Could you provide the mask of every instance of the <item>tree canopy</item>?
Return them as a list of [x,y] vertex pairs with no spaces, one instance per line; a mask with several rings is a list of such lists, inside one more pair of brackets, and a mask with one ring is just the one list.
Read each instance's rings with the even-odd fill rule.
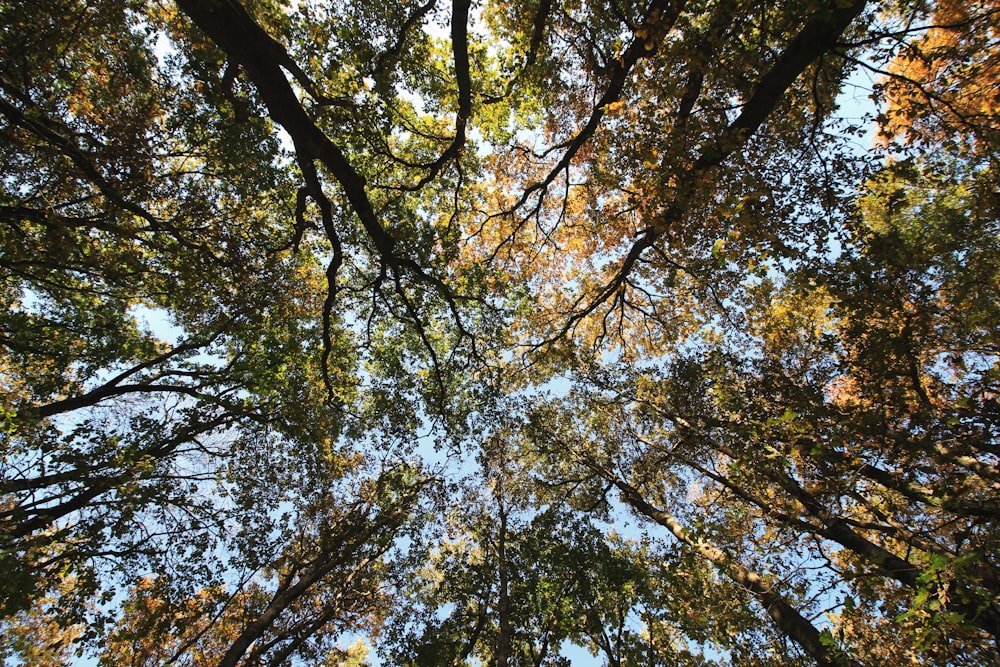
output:
[[42,667],[89,659],[107,667],[281,665],[549,666],[570,665],[991,665],[1000,650],[1000,7],[990,0],[642,0],[171,0],[18,0],[0,3],[0,627],[0,663]]

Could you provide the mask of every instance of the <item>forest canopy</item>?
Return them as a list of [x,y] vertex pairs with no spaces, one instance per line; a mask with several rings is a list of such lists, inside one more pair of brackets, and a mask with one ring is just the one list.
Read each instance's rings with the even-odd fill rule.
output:
[[991,0],[425,0],[20,0],[0,3],[0,665],[99,664],[106,667],[285,665],[545,666],[1000,665],[1000,8]]

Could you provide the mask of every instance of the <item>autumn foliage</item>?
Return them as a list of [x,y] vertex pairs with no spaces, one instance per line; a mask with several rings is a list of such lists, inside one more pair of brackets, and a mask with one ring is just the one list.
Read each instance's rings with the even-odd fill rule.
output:
[[1000,629],[1000,13],[994,2],[822,0],[483,0],[329,1],[325,0],[28,0],[0,3],[0,664],[44,666],[96,660],[107,667],[281,665],[720,665],[994,665]]

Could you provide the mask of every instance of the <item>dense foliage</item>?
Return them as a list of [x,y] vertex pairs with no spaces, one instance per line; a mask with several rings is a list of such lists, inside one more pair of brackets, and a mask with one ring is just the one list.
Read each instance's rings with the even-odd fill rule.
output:
[[350,0],[22,0],[0,4],[0,663],[39,666],[93,659],[108,667],[179,665],[801,665],[998,665],[1000,575],[1000,10],[993,1],[739,0]]

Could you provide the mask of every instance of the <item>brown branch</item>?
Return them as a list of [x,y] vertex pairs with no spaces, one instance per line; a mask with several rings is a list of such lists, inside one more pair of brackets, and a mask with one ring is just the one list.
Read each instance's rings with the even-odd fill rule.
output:
[[744,146],[777,106],[785,93],[804,70],[819,57],[835,48],[841,35],[866,6],[868,0],[854,0],[850,5],[821,8],[789,44],[770,70],[761,78],[753,93],[742,108],[741,114],[712,141],[703,145],[699,156],[688,171],[686,182],[678,189],[673,201],[652,225],[641,232],[614,275],[592,299],[582,294],[573,305],[572,311],[586,303],[582,309],[572,314],[560,330],[539,345],[549,344],[565,336],[575,328],[577,324],[618,293],[646,250],[679,221],[689,207],[697,184],[706,171],[722,163],[729,156]]
[[[272,119],[286,130],[293,142],[309,193],[324,211],[324,224],[335,255],[327,271],[329,290],[324,306],[324,367],[330,355],[329,325],[336,288],[335,281],[340,262],[339,241],[326,212],[326,199],[322,192],[313,162],[317,160],[333,174],[385,267],[391,267],[397,278],[399,272],[409,273],[419,282],[429,285],[444,299],[457,324],[461,337],[472,338],[462,324],[455,294],[441,279],[430,274],[413,259],[396,253],[396,241],[380,221],[366,190],[366,181],[354,168],[342,151],[312,120],[295,94],[282,69],[298,71],[287,52],[256,21],[238,0],[220,0],[208,3],[197,0],[178,0],[177,4],[229,57],[240,65],[257,90]],[[464,139],[464,126],[471,112],[471,82],[469,78],[467,27],[470,0],[455,0],[455,14],[460,19],[452,27],[459,89],[458,133],[443,157],[445,161],[460,150]],[[410,304],[398,278],[395,282],[397,294]],[[328,391],[332,387],[326,377]]]
[[428,172],[414,185],[400,188],[405,191],[417,191],[435,178],[448,162],[459,156],[466,141],[467,124],[472,112],[472,99],[470,66],[468,48],[468,25],[471,0],[453,0],[451,33],[456,81],[458,92],[458,107],[455,123],[456,127],[453,139],[436,161],[427,166]]
[[509,97],[520,78],[536,63],[538,54],[541,47],[547,21],[552,9],[552,0],[541,0],[532,22],[532,32],[524,62],[515,75],[508,80],[504,87],[502,94],[489,96],[484,100],[484,104],[493,104]]
[[644,16],[641,27],[636,32],[636,37],[612,67],[609,82],[586,123],[574,137],[559,146],[566,149],[557,163],[542,180],[534,183],[527,187],[518,201],[504,213],[509,214],[522,207],[535,192],[545,192],[560,174],[569,167],[576,155],[597,131],[609,105],[620,100],[629,76],[640,60],[653,54],[684,8],[686,0],[679,0],[675,3],[665,0],[654,0]]
[[417,8],[405,21],[399,31],[396,42],[391,48],[384,52],[377,58],[375,66],[373,70],[373,74],[378,75],[382,73],[391,61],[397,59],[400,55],[405,45],[407,35],[419,21],[433,9],[437,0],[429,0],[427,3]]
[[208,37],[241,66],[255,86],[272,119],[286,130],[292,139],[300,165],[318,159],[334,176],[383,261],[396,265],[399,259],[394,255],[395,241],[379,221],[365,188],[365,179],[355,170],[339,147],[330,140],[314,123],[298,99],[282,69],[292,62],[285,49],[269,35],[237,0],[218,0],[210,3],[197,0],[178,0],[177,4]]
[[206,341],[200,342],[191,341],[177,346],[153,358],[129,368],[102,385],[84,393],[42,405],[25,407],[18,410],[17,419],[45,418],[83,408],[93,406],[106,399],[131,393],[152,392],[178,392],[205,398],[192,387],[186,386],[162,385],[147,383],[128,385],[120,384],[126,379],[140,372],[162,364],[174,357],[205,347],[217,339],[233,321],[230,317],[220,329],[211,335]]
[[[367,565],[367,557],[361,557],[362,550],[374,540],[384,540],[391,542],[392,533],[404,520],[424,483],[420,483],[406,491],[395,505],[371,519],[365,516],[364,507],[355,507],[344,519],[345,524],[337,534],[330,536],[316,555],[297,574],[294,580],[287,578],[274,594],[264,610],[253,619],[230,645],[217,667],[236,667],[254,642],[260,639],[276,621],[278,617],[309,592],[318,582],[338,569],[346,566],[355,569]],[[377,557],[377,553],[368,557]]]
[[[161,226],[160,221],[148,211],[137,204],[128,200],[111,181],[107,179],[89,155],[72,140],[71,133],[57,130],[58,124],[43,117],[37,119],[30,117],[5,98],[0,97],[0,113],[16,125],[56,148],[71,161],[90,182],[94,184],[104,197],[118,208],[144,219],[155,229]],[[0,89],[12,95],[13,86],[0,74]],[[34,116],[38,116],[38,111],[34,110]]]

